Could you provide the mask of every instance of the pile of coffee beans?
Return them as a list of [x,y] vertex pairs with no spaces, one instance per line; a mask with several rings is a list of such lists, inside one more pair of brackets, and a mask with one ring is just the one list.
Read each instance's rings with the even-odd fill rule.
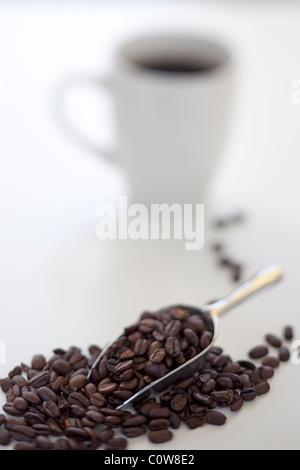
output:
[[[6,403],[3,407],[5,414],[0,414],[0,445],[12,444],[16,450],[89,450],[101,448],[109,450],[125,449],[130,439],[143,435],[156,444],[164,443],[172,439],[173,433],[182,423],[192,430],[207,424],[219,426],[225,424],[227,418],[223,411],[224,407],[236,413],[243,405],[270,390],[269,380],[281,361],[287,358],[280,353],[278,358],[264,355],[264,363],[259,365],[249,360],[235,361],[219,347],[214,346],[210,348],[203,368],[196,374],[178,382],[159,396],[147,399],[128,410],[120,410],[116,407],[139,389],[195,355],[211,341],[211,333],[202,320],[181,307],[173,309],[165,309],[154,314],[144,313],[139,322],[127,329],[101,362],[94,373],[93,381],[89,382],[87,377],[94,362],[101,350],[98,346],[90,346],[88,355],[83,354],[79,348],[73,346],[67,350],[57,348],[48,360],[40,354],[34,356],[30,364],[21,363],[12,369],[7,377],[1,380],[1,389],[6,395]],[[285,331],[285,340],[291,340],[294,334],[289,326]],[[275,341],[268,335],[268,344]]]
[[92,371],[92,378],[100,393],[105,396],[111,405],[117,407],[147,385],[171,371],[197,355],[211,343],[213,335],[211,322],[203,320],[194,310],[180,307],[173,307],[163,309],[154,313],[147,312],[143,313],[139,321],[125,330],[124,334],[118,339],[105,355],[101,361],[98,368]]

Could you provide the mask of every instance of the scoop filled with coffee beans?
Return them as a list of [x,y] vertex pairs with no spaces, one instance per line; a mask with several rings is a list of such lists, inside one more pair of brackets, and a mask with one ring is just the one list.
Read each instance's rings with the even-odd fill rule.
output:
[[[145,435],[152,443],[162,444],[172,439],[173,433],[182,423],[192,430],[205,424],[219,426],[226,424],[227,416],[222,412],[225,407],[236,413],[246,403],[270,391],[269,380],[281,363],[289,360],[289,351],[285,343],[293,339],[293,328],[286,325],[282,338],[270,332],[265,336],[266,343],[251,348],[248,360],[234,360],[215,344],[218,331],[218,316],[281,278],[282,272],[277,266],[270,266],[261,270],[223,299],[198,309],[181,306],[168,307],[153,313],[144,312],[135,324],[125,329],[120,336],[103,350],[97,345],[89,346],[89,355],[83,354],[80,348],[73,346],[67,350],[56,348],[52,357],[47,360],[42,354],[36,354],[29,364],[21,363],[13,368],[5,378],[1,379],[1,389],[6,395],[6,402],[0,415],[0,445],[12,444],[16,450],[91,450],[101,448],[109,450],[125,449],[130,439]],[[161,391],[145,399],[145,392],[157,391],[156,384]],[[270,354],[270,348],[275,348],[277,354]]]
[[[98,385],[106,376],[107,371],[113,374],[115,381],[101,385],[99,392],[103,394],[115,392],[116,404],[119,409],[131,403],[139,402],[150,396],[152,391],[162,391],[177,381],[192,375],[201,369],[205,361],[208,352],[215,342],[218,335],[218,319],[220,315],[230,310],[258,292],[278,282],[282,277],[282,271],[278,266],[270,265],[260,270],[222,299],[199,308],[183,306],[175,306],[162,309],[155,313],[145,312],[137,323],[125,329],[124,333],[109,343],[99,355],[92,367],[88,379]],[[142,371],[144,380],[139,381],[133,371]]]

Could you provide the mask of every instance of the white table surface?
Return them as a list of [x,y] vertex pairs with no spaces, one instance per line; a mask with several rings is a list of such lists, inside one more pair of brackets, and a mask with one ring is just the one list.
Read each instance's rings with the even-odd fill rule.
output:
[[[293,324],[299,339],[300,331],[298,294],[299,238],[300,227],[299,202],[300,106],[292,103],[292,83],[300,78],[299,27],[300,4],[296,2],[220,1],[185,2],[113,2],[109,3],[79,2],[38,6],[38,2],[1,2],[0,9],[0,277],[1,340],[6,344],[6,364],[0,364],[0,375],[5,376],[10,369],[21,361],[28,362],[35,352],[50,356],[52,348],[79,345],[85,350],[90,343],[103,344],[145,309],[153,309],[176,302],[197,305],[224,294],[233,287],[225,271],[218,268],[210,243],[221,238],[231,255],[245,264],[245,277],[267,263],[280,263],[287,274],[281,284],[222,318],[219,343],[235,359],[245,358],[250,347],[261,342],[266,332],[280,333],[284,324]],[[114,48],[130,34],[163,29],[207,33],[225,41],[235,54],[237,76],[236,103],[228,139],[211,187],[210,203],[206,209],[207,223],[205,248],[198,252],[187,252],[180,241],[99,241],[96,236],[96,208],[103,201],[112,199],[126,188],[124,177],[119,169],[71,141],[56,121],[53,104],[55,91],[63,79],[74,74],[93,75],[108,71]],[[167,449],[299,449],[300,387],[300,367],[290,362],[281,366],[272,382],[270,394],[247,404],[239,414],[228,413],[228,424],[220,429],[208,425],[192,432],[181,426],[172,442],[162,445]],[[110,107],[107,99],[88,90],[83,90],[66,103],[74,121],[92,139],[110,146],[115,135],[109,121]],[[214,215],[235,208],[245,210],[247,217],[244,224],[219,233],[209,226]],[[142,437],[131,442],[129,449],[157,448]]]

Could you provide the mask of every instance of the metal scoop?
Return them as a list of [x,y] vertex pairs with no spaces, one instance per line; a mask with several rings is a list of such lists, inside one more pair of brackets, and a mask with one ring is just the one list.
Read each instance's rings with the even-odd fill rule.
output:
[[[235,307],[262,290],[278,282],[282,278],[283,272],[278,266],[270,265],[260,270],[247,280],[241,284],[226,296],[219,300],[210,304],[204,305],[199,308],[190,307],[178,305],[177,307],[188,308],[190,313],[200,315],[209,330],[214,334],[211,343],[197,355],[178,367],[172,370],[164,376],[154,381],[136,393],[116,409],[121,409],[127,405],[139,402],[149,397],[152,391],[161,391],[178,381],[193,375],[203,367],[207,353],[215,342],[218,335],[219,327],[219,316]],[[119,335],[105,347],[94,363],[87,378],[91,379],[91,371],[99,365],[99,363],[108,350],[120,336]]]

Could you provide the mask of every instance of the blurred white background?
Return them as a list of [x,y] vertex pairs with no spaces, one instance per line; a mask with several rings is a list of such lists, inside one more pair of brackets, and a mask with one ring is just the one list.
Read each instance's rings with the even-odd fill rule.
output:
[[[176,31],[210,35],[225,43],[232,51],[236,69],[236,92],[234,110],[227,140],[210,191],[212,205],[218,212],[239,208],[249,211],[248,224],[220,234],[234,256],[246,262],[246,275],[270,262],[281,262],[288,273],[287,281],[273,291],[223,319],[220,341],[232,354],[243,355],[270,329],[277,333],[286,322],[297,322],[299,238],[300,225],[299,204],[300,106],[292,102],[293,82],[300,80],[299,27],[300,4],[296,1],[213,0],[201,1],[63,1],[0,1],[0,304],[2,323],[1,338],[7,344],[7,364],[0,366],[2,375],[20,360],[28,361],[35,352],[49,354],[54,347],[75,344],[84,347],[94,342],[102,344],[137,316],[141,310],[179,302],[195,305],[225,294],[233,285],[218,267],[208,245],[220,235],[207,229],[205,249],[198,253],[187,252],[176,242],[100,242],[96,236],[96,208],[103,200],[112,198],[123,191],[125,183],[122,173],[115,165],[77,145],[61,129],[55,115],[55,95],[62,81],[75,74],[96,76],[109,71],[113,52],[125,37],[151,31]],[[207,448],[222,447],[297,447],[294,415],[300,411],[296,401],[296,391],[286,391],[284,383],[279,380],[272,399],[262,400],[261,408],[249,407],[240,421],[236,419],[220,434],[206,433],[201,445]],[[108,146],[113,145],[115,136],[111,120],[110,101],[106,95],[94,90],[82,89],[69,96],[65,105],[75,124],[94,141]],[[282,393],[289,395],[290,410],[281,417],[279,405]],[[278,425],[271,441],[267,435],[275,405]],[[294,364],[281,373],[284,380],[292,375],[299,383],[299,372]],[[251,435],[256,419],[263,413],[262,434]],[[177,439],[174,445],[196,447],[201,444]],[[240,329],[239,340],[234,333],[237,321]],[[242,426],[245,419],[250,423],[248,431]],[[146,444],[138,440],[137,448]]]

